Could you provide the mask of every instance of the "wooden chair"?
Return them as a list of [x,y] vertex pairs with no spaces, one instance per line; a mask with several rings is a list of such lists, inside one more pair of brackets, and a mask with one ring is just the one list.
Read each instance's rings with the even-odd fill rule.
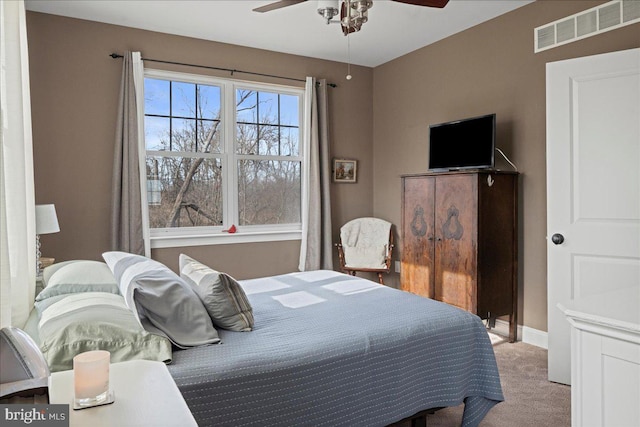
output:
[[390,273],[393,246],[392,224],[384,220],[375,218],[366,217],[352,220],[342,226],[340,230],[340,242],[335,245],[338,250],[341,271],[355,276],[357,271],[377,273],[380,284],[384,284],[382,273]]

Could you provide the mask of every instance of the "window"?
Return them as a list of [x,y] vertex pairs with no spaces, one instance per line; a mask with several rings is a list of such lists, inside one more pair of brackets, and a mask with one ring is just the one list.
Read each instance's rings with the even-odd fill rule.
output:
[[[279,86],[251,84],[179,73],[146,70],[144,84],[144,129],[145,133],[147,201],[152,247],[158,247],[300,238],[304,159],[301,117],[304,89]],[[239,232],[233,235],[225,232],[233,223]]]

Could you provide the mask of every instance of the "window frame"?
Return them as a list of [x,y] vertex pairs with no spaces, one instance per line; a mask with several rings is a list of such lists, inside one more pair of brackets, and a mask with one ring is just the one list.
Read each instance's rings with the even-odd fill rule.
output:
[[[155,79],[219,86],[221,103],[220,108],[221,153],[216,153],[155,151],[146,149],[146,138],[141,138],[140,145],[146,163],[147,156],[162,156],[220,158],[223,170],[222,179],[223,225],[217,226],[159,228],[150,228],[148,217],[145,225],[148,229],[151,249],[175,247],[295,240],[302,239],[302,230],[303,202],[306,198],[308,187],[307,177],[308,161],[308,140],[305,127],[307,123],[304,119],[305,103],[305,88],[253,82],[186,73],[145,68],[143,77]],[[256,225],[239,226],[238,187],[238,161],[244,159],[255,160],[292,161],[299,162],[301,175],[300,208],[301,222],[286,224]],[[285,156],[238,154],[235,147],[237,122],[236,115],[236,93],[238,89],[275,93],[282,95],[294,95],[299,97],[298,110],[299,151],[297,156]],[[143,186],[142,203],[147,207],[147,181],[146,170],[139,170]],[[142,116],[138,123],[144,131],[144,103],[140,109]],[[238,232],[232,233],[225,232],[234,223]],[[144,214],[149,215],[148,208]],[[143,130],[140,135],[146,135]]]

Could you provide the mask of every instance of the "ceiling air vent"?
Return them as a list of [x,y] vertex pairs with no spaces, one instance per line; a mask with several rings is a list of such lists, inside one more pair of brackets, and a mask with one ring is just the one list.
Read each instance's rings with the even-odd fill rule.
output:
[[535,28],[534,33],[534,52],[539,52],[545,50],[628,25],[640,22],[640,0],[614,0],[568,17],[563,18],[545,25]]
[[617,3],[608,4],[602,7],[598,10],[599,18],[599,25],[600,29],[606,29],[617,25],[621,23],[621,5],[618,1]]
[[640,17],[640,1],[634,1],[625,0],[623,3],[623,22],[637,21]]
[[577,16],[576,18],[577,34],[578,37],[584,36],[596,32],[597,30],[597,21],[598,23],[597,11],[594,10]]
[[571,18],[573,19],[569,19],[556,23],[557,33],[557,42],[562,42],[570,40],[576,38],[576,26],[575,19]]
[[541,49],[545,49],[551,47],[555,44],[555,25],[550,25],[545,27],[541,27],[537,29],[537,45]]

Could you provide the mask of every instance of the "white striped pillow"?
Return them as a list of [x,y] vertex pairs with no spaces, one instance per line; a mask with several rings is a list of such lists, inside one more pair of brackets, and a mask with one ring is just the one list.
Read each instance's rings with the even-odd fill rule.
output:
[[163,264],[145,257],[122,252],[107,252],[102,255],[118,282],[120,290],[128,307],[136,314],[141,324],[147,331],[168,337],[177,346],[183,348],[208,344],[218,343],[220,340],[207,311],[193,288]]

